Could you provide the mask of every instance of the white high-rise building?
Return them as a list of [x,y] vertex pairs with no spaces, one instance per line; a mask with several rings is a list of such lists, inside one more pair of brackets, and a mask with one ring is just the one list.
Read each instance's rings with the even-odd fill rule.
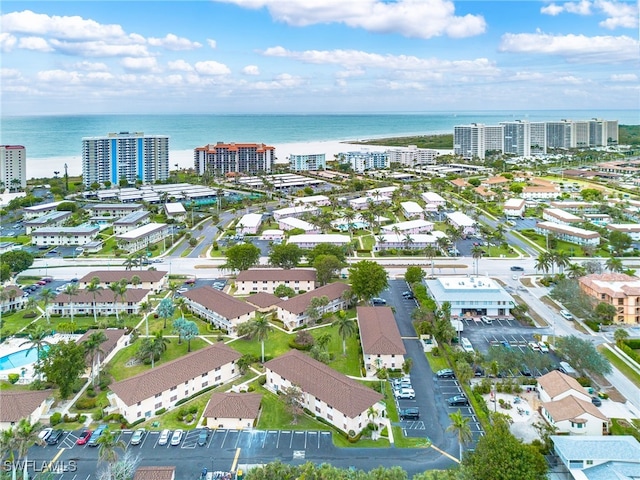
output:
[[0,186],[0,193],[6,189],[15,191],[22,190],[26,187],[26,150],[24,146],[18,145],[0,145],[0,182],[3,182]]
[[520,156],[530,156],[531,152],[531,135],[530,122],[526,121],[516,120],[518,121],[504,122],[499,123],[504,126],[504,153],[513,154]]
[[362,149],[361,151],[349,152],[339,154],[339,163],[349,163],[353,171],[359,173],[363,173],[368,170],[374,170],[388,168],[389,166],[389,158],[386,152],[376,151],[372,152],[367,149]]
[[486,147],[485,142],[485,125],[473,123],[469,125],[454,126],[454,153],[468,159],[476,158],[483,159],[485,158]]
[[121,179],[125,179],[130,183],[134,184],[138,180],[145,184],[152,183],[158,180],[165,180],[169,178],[169,137],[161,135],[145,135],[141,132],[121,132],[119,133],[110,133],[106,136],[98,137],[86,137],[82,139],[83,184],[88,187],[95,183],[103,185],[108,181],[113,185],[118,185]]
[[437,150],[423,148],[419,148],[415,145],[410,145],[405,148],[400,147],[387,150],[389,164],[396,163],[408,167],[414,167],[420,165],[435,165],[437,157],[439,154]]
[[325,153],[320,154],[291,154],[289,158],[290,168],[291,171],[311,171],[326,170],[326,164]]

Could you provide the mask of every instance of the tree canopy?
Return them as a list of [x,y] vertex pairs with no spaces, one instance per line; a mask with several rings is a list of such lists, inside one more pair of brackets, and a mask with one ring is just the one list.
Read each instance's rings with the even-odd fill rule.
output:
[[317,280],[320,285],[326,285],[331,279],[334,276],[345,266],[344,262],[334,255],[330,254],[323,254],[315,257],[313,265],[316,270]]
[[62,399],[67,399],[72,392],[73,386],[85,369],[85,351],[83,346],[72,341],[66,342],[59,342],[50,346],[44,357],[40,368],[45,375],[47,380],[55,384],[59,387],[60,395]]
[[225,267],[231,270],[237,270],[241,271],[246,270],[255,265],[258,264],[260,255],[260,249],[255,245],[248,243],[244,243],[228,248],[226,254],[227,260]]
[[349,279],[351,284],[353,295],[366,301],[379,294],[388,287],[388,275],[384,267],[375,262],[367,260],[363,260],[352,265],[349,269]]
[[417,266],[409,266],[406,271],[404,277],[406,282],[410,284],[417,283],[421,282],[425,277],[425,272],[421,267]]
[[582,339],[576,336],[572,335],[571,336],[559,337],[556,340],[556,349],[560,351],[561,355],[575,368],[580,371],[587,371],[601,375],[611,372],[611,366],[608,360],[603,355],[599,353],[594,345],[591,341]]
[[20,250],[16,250],[3,253],[0,257],[0,264],[10,272],[19,273],[29,268],[33,264],[34,256],[28,252]]
[[300,261],[303,255],[303,252],[298,245],[292,244],[280,244],[278,245],[272,245],[269,257],[269,262],[272,266],[286,269],[290,269],[296,267]]

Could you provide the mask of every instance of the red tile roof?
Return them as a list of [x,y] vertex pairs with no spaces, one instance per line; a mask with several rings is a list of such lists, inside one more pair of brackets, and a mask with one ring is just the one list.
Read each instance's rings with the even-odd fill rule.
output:
[[174,480],[175,476],[175,466],[142,466],[137,468],[133,478],[133,480]]
[[212,345],[161,365],[130,378],[111,384],[110,388],[125,404],[130,406],[192,379],[214,370],[240,358],[241,354],[221,342]]
[[385,355],[404,355],[406,351],[391,307],[357,307],[357,317],[364,354]]
[[266,363],[265,368],[274,372],[301,389],[308,394],[312,395],[351,418],[355,418],[384,398],[381,394],[338,372],[318,361],[297,350],[292,350],[287,353]]

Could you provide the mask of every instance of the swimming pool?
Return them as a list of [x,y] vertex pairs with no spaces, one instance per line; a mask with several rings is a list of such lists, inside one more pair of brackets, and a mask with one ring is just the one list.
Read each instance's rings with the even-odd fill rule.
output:
[[[0,357],[0,371],[13,369],[28,365],[36,362],[38,356],[36,347],[31,349],[25,349]],[[49,347],[45,345],[41,348],[46,351]]]

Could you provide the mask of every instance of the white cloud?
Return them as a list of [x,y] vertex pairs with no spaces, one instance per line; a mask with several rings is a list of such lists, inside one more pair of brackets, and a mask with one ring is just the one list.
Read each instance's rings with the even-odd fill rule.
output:
[[163,38],[156,38],[150,37],[148,40],[149,45],[160,47],[162,47],[168,50],[177,51],[191,50],[201,48],[203,45],[197,42],[193,42],[185,38],[179,37],[174,34],[169,33]]
[[217,48],[217,44],[216,40],[210,39],[208,39],[206,40],[208,45],[211,49],[215,49]]
[[16,79],[21,77],[21,73],[20,71],[16,69],[6,68],[1,68],[0,71],[0,77],[4,79]]
[[208,76],[226,75],[231,73],[230,69],[225,65],[221,63],[214,61],[204,61],[195,63],[195,69],[198,74]]
[[157,60],[153,57],[147,57],[143,58],[135,57],[126,57],[121,59],[121,64],[125,70],[129,71],[142,72],[153,72],[158,71]]
[[343,79],[357,76],[361,76],[366,74],[366,72],[363,68],[355,67],[353,68],[349,68],[346,70],[340,71],[336,73],[336,78]]
[[77,62],[72,65],[72,68],[79,70],[84,70],[94,72],[103,72],[108,71],[108,66],[104,63],[100,62],[80,61],[82,62]]
[[18,47],[23,49],[35,51],[46,52],[52,52],[53,48],[49,45],[46,39],[39,37],[21,37],[18,42]]
[[182,59],[178,59],[180,60],[173,61],[169,61],[167,64],[169,70],[176,71],[192,72],[194,69],[189,63]]
[[499,72],[494,63],[485,58],[480,58],[473,60],[457,60],[453,61],[436,59],[425,59],[413,56],[401,55],[386,55],[355,50],[324,50],[290,51],[279,46],[266,49],[263,53],[265,56],[282,57],[294,59],[304,63],[319,64],[331,64],[340,65],[350,69],[375,68],[393,71],[403,70],[408,71],[431,71],[435,70],[482,75],[494,75]]
[[0,27],[4,32],[17,33],[32,35],[51,36],[55,38],[78,40],[90,40],[116,38],[121,38],[126,36],[124,31],[120,25],[102,25],[95,21],[85,19],[79,16],[50,16],[46,14],[38,14],[28,10],[3,14],[0,18]]
[[243,66],[242,72],[243,74],[248,75],[255,76],[260,75],[260,71],[257,65],[248,65],[244,67]]
[[638,75],[634,74],[615,74],[610,76],[610,80],[614,82],[637,82],[638,80]]
[[145,45],[135,44],[137,45],[107,43],[102,41],[80,42],[69,42],[51,39],[50,43],[58,52],[70,55],[90,57],[94,58],[99,57],[148,57],[149,53]]
[[524,53],[554,55],[562,56],[571,62],[588,63],[618,63],[632,61],[637,61],[640,42],[628,36],[600,36],[590,37],[583,35],[554,35],[537,32],[530,34],[526,33],[520,34],[512,34],[508,33],[503,35],[498,50],[502,52],[523,54]]
[[11,51],[17,42],[17,38],[9,33],[3,32],[0,35],[0,51],[7,52]]
[[398,0],[391,2],[380,0],[361,0],[355,1],[333,0],[314,1],[304,0],[220,0],[229,3],[234,3],[242,7],[255,9],[266,8],[275,20],[294,26],[305,26],[326,23],[342,23],[353,28],[359,28],[378,33],[392,33],[414,38],[429,38],[445,35],[455,38],[460,38],[478,35],[486,31],[486,22],[482,16],[474,15],[456,16],[454,2],[446,0]]
[[600,22],[599,26],[612,30],[618,28],[636,28],[638,25],[638,3],[612,1],[608,0],[581,0],[577,2],[565,2],[561,4],[552,3],[541,8],[541,13],[549,15],[556,16],[562,13],[570,13],[583,16],[594,15],[606,16],[605,20]]
[[275,77],[272,81],[268,82],[257,82],[251,85],[251,89],[262,90],[278,90],[291,88],[300,86],[306,83],[302,77],[292,75],[287,73],[283,73]]

